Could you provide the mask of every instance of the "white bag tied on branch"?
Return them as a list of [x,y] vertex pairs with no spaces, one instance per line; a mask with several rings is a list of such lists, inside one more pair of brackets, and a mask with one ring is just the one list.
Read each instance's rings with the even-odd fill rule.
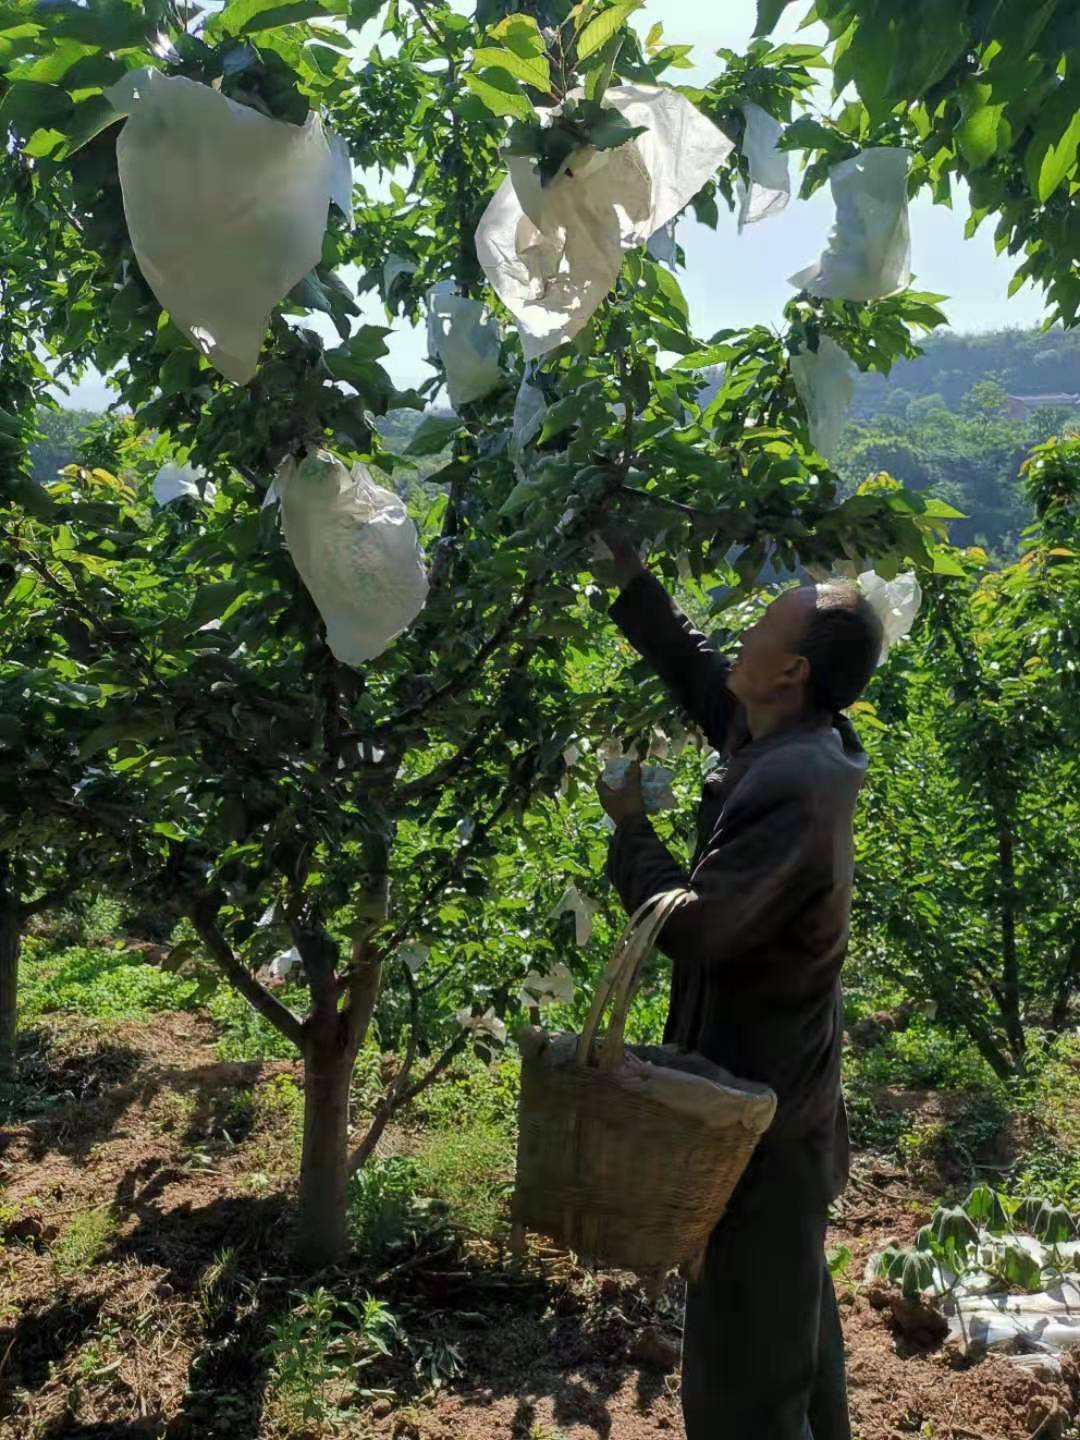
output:
[[740,177],[735,186],[740,205],[739,229],[780,213],[789,204],[791,187],[788,153],[776,148],[784,129],[780,122],[753,102],[745,102],[741,107],[745,122],[744,135],[740,149],[749,164],[750,184],[746,185]]
[[292,559],[326,624],[328,644],[338,661],[355,666],[379,656],[415,619],[427,600],[428,582],[415,526],[399,497],[375,484],[366,467],[357,463],[350,473],[333,455],[319,450],[300,460],[286,460],[276,476],[285,538]]
[[649,239],[646,246],[646,252],[652,260],[675,270],[677,260],[676,221],[672,220],[655,232]]
[[460,1027],[476,1036],[485,1036],[504,1046],[507,1036],[507,1029],[505,1024],[495,1013],[493,1008],[489,1007],[481,1016],[474,1016],[470,1010],[464,1009],[457,1012],[455,1017]]
[[[645,811],[650,814],[675,808],[676,804],[672,789],[673,771],[668,767],[657,765],[644,765],[641,770],[641,788]],[[620,790],[627,784],[629,768],[635,761],[630,757],[608,760],[603,769],[603,780],[611,789]]]
[[575,939],[579,946],[587,945],[592,936],[593,918],[599,907],[597,903],[581,893],[576,885],[570,885],[550,913],[550,918],[555,919],[564,914],[573,914],[575,922]]
[[456,409],[486,397],[503,382],[504,376],[499,362],[501,338],[496,321],[483,303],[457,294],[451,281],[444,281],[432,287],[428,294],[428,345],[430,357],[441,362],[445,371],[450,403]]
[[[155,502],[160,506],[164,507],[184,497],[202,498],[200,494],[199,482],[205,480],[206,472],[200,467],[170,463],[162,466],[155,477],[152,488]],[[212,500],[216,491],[211,483],[205,486],[205,500]]]
[[922,589],[914,572],[906,572],[898,575],[888,582],[871,570],[859,574],[857,584],[878,615],[883,627],[884,641],[879,664],[885,661],[892,645],[909,634],[919,613],[922,602]]
[[510,447],[512,457],[520,463],[527,448],[541,432],[548,412],[548,406],[542,390],[535,382],[537,368],[535,363],[527,361],[517,395],[513,414]]
[[659,87],[626,85],[608,90],[603,103],[619,111],[632,127],[645,126],[645,133],[614,150],[597,151],[588,146],[574,154],[551,183],[542,187],[535,161],[521,157],[509,157],[510,174],[491,202],[476,233],[477,255],[491,285],[519,322],[526,358],[538,357],[578,334],[615,284],[625,251],[640,247],[679,214],[732,151],[732,142],[678,92]]
[[791,357],[790,366],[798,396],[806,411],[810,436],[815,449],[831,464],[835,462],[855,388],[854,365],[846,351],[828,336],[821,335],[817,352],[806,350]]
[[564,963],[558,962],[545,974],[533,970],[525,977],[518,999],[523,1008],[540,1007],[550,1003],[572,1004],[576,988],[572,973]]
[[911,247],[907,197],[907,178],[912,152],[900,147],[869,149],[833,167],[829,176],[836,209],[835,224],[820,260],[791,277],[791,284],[821,298],[864,301],[887,296],[907,286],[911,278]]
[[141,271],[162,306],[225,377],[243,385],[253,377],[272,310],[321,259],[330,201],[351,212],[351,164],[341,140],[328,139],[319,116],[312,111],[303,127],[273,120],[224,96],[212,87],[147,68],[130,73],[106,92],[111,104],[128,118],[118,139],[117,152],[127,225]]

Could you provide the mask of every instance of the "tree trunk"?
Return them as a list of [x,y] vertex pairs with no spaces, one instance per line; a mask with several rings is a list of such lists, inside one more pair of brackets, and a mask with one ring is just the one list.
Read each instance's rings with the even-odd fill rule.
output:
[[21,942],[22,920],[18,910],[3,907],[0,911],[0,1085],[14,1082],[15,1074],[18,971]]
[[300,1204],[298,1257],[306,1267],[317,1270],[339,1263],[349,1250],[348,1206],[348,1119],[350,1086],[356,1051],[342,1044],[339,1026],[326,1026],[311,1035],[305,1049],[304,1124],[300,1182]]
[[1000,826],[998,836],[1000,878],[1001,884],[1001,923],[1002,969],[1001,1003],[1005,1027],[1014,1059],[1019,1062],[1023,1057],[1026,1049],[1021,1010],[1021,985],[1016,933],[1016,919],[1017,897],[1013,835],[1007,826]]

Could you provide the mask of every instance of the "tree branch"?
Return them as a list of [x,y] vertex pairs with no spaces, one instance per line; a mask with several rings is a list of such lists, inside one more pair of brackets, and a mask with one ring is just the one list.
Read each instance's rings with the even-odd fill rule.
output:
[[189,913],[198,934],[227,980],[276,1030],[302,1051],[304,1043],[304,1033],[302,1021],[257,980],[237,958],[217,924],[217,907],[210,897],[202,897],[189,903]]

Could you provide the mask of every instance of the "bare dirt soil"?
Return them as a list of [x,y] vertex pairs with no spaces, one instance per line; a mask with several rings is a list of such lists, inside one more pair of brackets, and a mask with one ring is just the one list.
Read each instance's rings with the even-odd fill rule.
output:
[[[287,1062],[227,1064],[216,1059],[214,1027],[202,1018],[168,1014],[148,1023],[101,1026],[63,1021],[46,1024],[28,1038],[24,1069],[33,1103],[0,1131],[0,1440],[276,1440],[334,1434],[366,1440],[679,1440],[677,1294],[655,1311],[620,1278],[588,1276],[564,1256],[537,1252],[517,1270],[490,1245],[441,1243],[382,1274],[362,1264],[321,1279],[339,1296],[379,1295],[435,1346],[454,1347],[462,1374],[425,1396],[413,1372],[384,1370],[368,1398],[341,1423],[305,1421],[274,1403],[266,1347],[271,1327],[314,1282],[288,1272],[289,1178],[295,1164],[295,1134],[281,1097],[295,1091],[296,1067]],[[900,1173],[861,1157],[831,1240],[853,1255],[838,1285],[845,1325],[854,1427],[858,1440],[1059,1440],[1078,1433],[1077,1371],[1067,1364],[1062,1378],[1018,1371],[1000,1356],[965,1365],[945,1347],[924,1347],[896,1333],[889,1311],[861,1280],[868,1255],[891,1239],[906,1240],[925,1219],[931,1200]]]

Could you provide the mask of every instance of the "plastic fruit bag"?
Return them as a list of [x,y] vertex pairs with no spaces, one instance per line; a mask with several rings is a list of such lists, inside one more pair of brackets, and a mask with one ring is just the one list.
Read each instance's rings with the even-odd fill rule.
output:
[[303,127],[276,121],[233,101],[207,85],[144,68],[130,73],[105,92],[116,110],[128,117],[119,137],[117,151],[127,225],[141,271],[162,306],[223,375],[243,385],[254,375],[271,311],[321,259],[329,204],[351,205],[351,166],[342,143],[328,140],[318,115],[311,111]]
[[285,539],[291,556],[326,625],[328,643],[337,660],[354,666],[377,657],[411,624],[426,603],[428,584],[415,526],[398,496],[376,485],[366,467],[357,463],[351,473],[331,454],[318,450],[299,461],[288,459],[276,475]]
[[821,335],[817,352],[807,350],[791,357],[790,366],[799,397],[807,413],[810,436],[815,449],[831,464],[835,462],[854,392],[854,366],[847,352],[827,335]]
[[[645,811],[650,814],[675,808],[676,802],[672,789],[673,771],[668,767],[657,765],[644,765],[641,770],[641,788]],[[604,783],[614,790],[621,790],[626,783],[629,768],[634,762],[630,756],[606,761],[603,772]]]
[[739,231],[747,224],[756,223],[781,212],[789,204],[791,187],[788,154],[776,147],[783,130],[782,124],[762,108],[751,102],[746,102],[741,106],[746,124],[740,152],[748,161],[751,184],[747,185],[739,178],[735,189],[740,203]]
[[859,588],[878,614],[883,626],[884,640],[879,665],[887,658],[891,646],[909,634],[921,608],[922,598],[921,587],[914,572],[906,572],[898,575],[888,582],[871,570],[858,575]]
[[835,224],[820,260],[790,278],[791,284],[818,297],[858,301],[866,301],[888,295],[907,286],[911,278],[911,249],[907,199],[907,178],[912,152],[905,148],[885,147],[865,151],[831,168],[830,181],[836,209]]
[[645,126],[644,134],[613,150],[597,151],[587,146],[573,154],[552,182],[542,186],[535,161],[520,156],[508,159],[509,175],[484,214],[476,235],[477,253],[488,280],[520,324],[526,358],[539,357],[580,332],[615,283],[626,250],[642,247],[689,203],[733,149],[731,141],[678,92],[654,86],[625,85],[606,91],[604,105],[619,111],[632,126]]
[[484,303],[456,294],[452,281],[443,281],[431,288],[428,295],[428,353],[441,362],[445,371],[450,402],[455,409],[483,398],[499,386],[505,377],[499,363],[501,339],[497,324]]

